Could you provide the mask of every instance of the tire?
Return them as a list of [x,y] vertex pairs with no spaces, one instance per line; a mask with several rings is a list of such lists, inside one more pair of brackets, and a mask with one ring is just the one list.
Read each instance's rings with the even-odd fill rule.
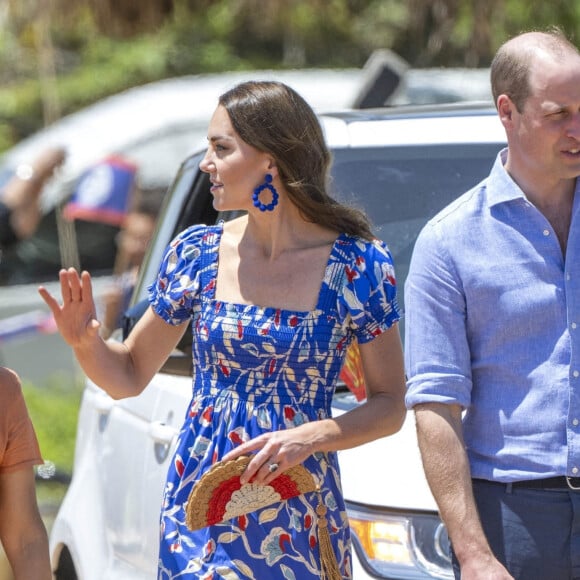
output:
[[74,564],[70,553],[66,545],[62,550],[60,555],[57,569],[54,572],[54,580],[78,580],[78,578]]

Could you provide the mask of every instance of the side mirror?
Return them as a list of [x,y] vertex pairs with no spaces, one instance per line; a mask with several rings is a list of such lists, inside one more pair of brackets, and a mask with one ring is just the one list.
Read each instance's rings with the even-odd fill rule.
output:
[[365,64],[364,69],[364,78],[361,87],[352,104],[354,109],[365,109],[385,106],[399,87],[403,80],[409,65],[402,57],[388,49],[380,49],[373,52]]

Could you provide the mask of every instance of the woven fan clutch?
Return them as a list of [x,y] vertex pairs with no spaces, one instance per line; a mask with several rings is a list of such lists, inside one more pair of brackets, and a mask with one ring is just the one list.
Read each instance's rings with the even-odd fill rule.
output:
[[321,563],[321,580],[342,580],[337,560],[331,544],[326,516],[327,510],[322,500],[319,488],[312,474],[301,464],[284,471],[267,485],[251,483],[241,485],[240,478],[251,459],[248,455],[226,462],[218,462],[207,471],[194,486],[189,496],[186,508],[186,523],[189,529],[193,531],[237,517],[308,492],[318,492],[317,521],[317,531]]
[[195,530],[240,516],[308,492],[317,491],[317,486],[313,476],[303,465],[297,465],[283,472],[267,485],[249,483],[242,485],[240,479],[251,459],[248,455],[226,462],[218,462],[207,471],[191,490],[186,509],[186,522],[189,529]]

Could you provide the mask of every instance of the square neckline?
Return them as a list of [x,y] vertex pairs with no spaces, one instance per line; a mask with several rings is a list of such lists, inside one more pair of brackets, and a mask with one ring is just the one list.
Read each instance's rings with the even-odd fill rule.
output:
[[287,308],[281,308],[273,306],[262,306],[252,303],[243,303],[217,299],[215,295],[217,288],[217,276],[219,265],[219,249],[224,228],[225,220],[220,220],[216,225],[214,243],[217,249],[213,260],[212,277],[213,283],[210,289],[209,301],[214,304],[226,305],[238,311],[248,312],[249,310],[263,314],[278,312],[284,314],[305,317],[312,316],[323,309],[325,281],[334,262],[334,259],[339,243],[348,238],[347,234],[340,232],[332,244],[323,273],[318,292],[316,306],[311,310],[295,310]]

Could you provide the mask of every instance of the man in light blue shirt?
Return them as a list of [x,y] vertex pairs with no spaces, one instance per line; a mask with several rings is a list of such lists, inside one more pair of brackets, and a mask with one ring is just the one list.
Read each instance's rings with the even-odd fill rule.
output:
[[576,178],[580,175],[580,53],[561,34],[533,32],[517,36],[501,46],[491,66],[492,93],[507,136],[508,148],[500,153],[488,178],[447,207],[426,225],[417,240],[405,288],[406,320],[407,407],[415,409],[418,435],[426,475],[450,535],[456,578],[548,580],[580,578],[580,195]]

